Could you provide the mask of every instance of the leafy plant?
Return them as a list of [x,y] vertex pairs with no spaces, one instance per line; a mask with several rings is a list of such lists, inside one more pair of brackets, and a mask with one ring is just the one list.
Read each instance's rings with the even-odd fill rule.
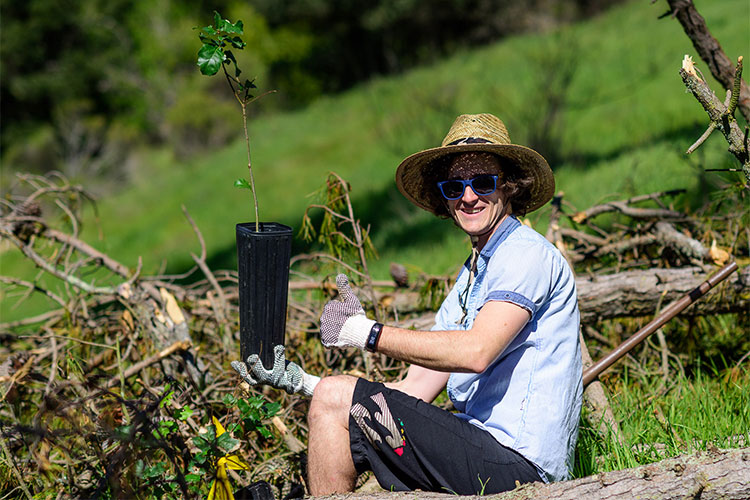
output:
[[222,69],[227,82],[241,108],[247,155],[247,164],[249,175],[249,181],[243,178],[238,179],[234,182],[235,187],[250,189],[253,196],[256,226],[256,230],[260,231],[260,226],[257,197],[251,161],[251,150],[247,122],[247,108],[249,104],[273,91],[269,91],[256,96],[251,93],[257,88],[253,80],[239,78],[242,72],[238,65],[237,60],[232,50],[243,50],[246,45],[242,38],[244,31],[243,21],[239,20],[235,23],[225,19],[215,10],[213,25],[202,27],[199,35],[202,45],[198,52],[197,64],[203,75],[214,76]]

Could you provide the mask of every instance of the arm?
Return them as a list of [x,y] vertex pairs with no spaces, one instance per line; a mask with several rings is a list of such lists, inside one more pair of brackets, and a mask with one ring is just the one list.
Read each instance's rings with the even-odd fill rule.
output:
[[411,365],[408,369],[407,374],[403,379],[397,382],[384,384],[390,388],[395,389],[422,400],[431,403],[440,393],[444,389],[449,377],[449,373],[431,370],[417,365]]
[[491,301],[484,305],[478,314],[470,330],[462,331],[417,331],[388,326],[384,326],[378,343],[378,351],[390,357],[438,371],[449,371],[481,373],[500,355],[530,319],[530,313],[516,304],[507,302]]
[[[500,355],[530,319],[530,313],[525,309],[513,303],[498,301],[490,301],[483,306],[469,331],[415,331],[392,327],[383,327],[376,349],[390,357],[438,371],[482,372]],[[365,348],[375,321],[368,319],[358,300],[351,290],[346,275],[339,275],[336,280],[342,300],[333,300],[326,304],[321,319],[321,340],[326,347],[352,347]]]

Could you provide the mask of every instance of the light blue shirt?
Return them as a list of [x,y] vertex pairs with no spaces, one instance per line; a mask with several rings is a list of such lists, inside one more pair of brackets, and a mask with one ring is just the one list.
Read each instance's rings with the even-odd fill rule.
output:
[[579,341],[579,316],[574,276],[560,252],[537,232],[521,224],[512,215],[503,221],[478,256],[477,273],[466,300],[467,314],[462,323],[463,312],[458,297],[466,289],[469,279],[468,260],[459,274],[456,283],[439,310],[433,330],[469,330],[479,310],[489,301],[511,302],[529,311],[531,318],[509,345],[485,371],[479,374],[451,373],[447,386],[448,394],[458,412],[457,416],[490,432],[497,441],[521,454],[536,465],[541,476],[546,482],[568,479],[572,468],[582,401],[582,366]]

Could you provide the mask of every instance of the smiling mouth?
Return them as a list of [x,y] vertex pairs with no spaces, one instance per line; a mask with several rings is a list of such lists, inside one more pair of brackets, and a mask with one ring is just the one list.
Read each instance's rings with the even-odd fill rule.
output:
[[469,215],[478,213],[484,210],[484,208],[473,208],[471,209],[466,209],[462,210],[464,213],[469,214]]

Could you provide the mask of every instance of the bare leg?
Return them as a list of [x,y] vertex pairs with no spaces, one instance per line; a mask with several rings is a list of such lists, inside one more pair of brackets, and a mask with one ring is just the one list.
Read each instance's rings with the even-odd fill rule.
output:
[[313,496],[318,496],[354,491],[357,475],[351,455],[349,436],[349,411],[357,379],[350,376],[333,376],[322,379],[315,389],[308,416],[309,435],[308,444],[308,485]]

